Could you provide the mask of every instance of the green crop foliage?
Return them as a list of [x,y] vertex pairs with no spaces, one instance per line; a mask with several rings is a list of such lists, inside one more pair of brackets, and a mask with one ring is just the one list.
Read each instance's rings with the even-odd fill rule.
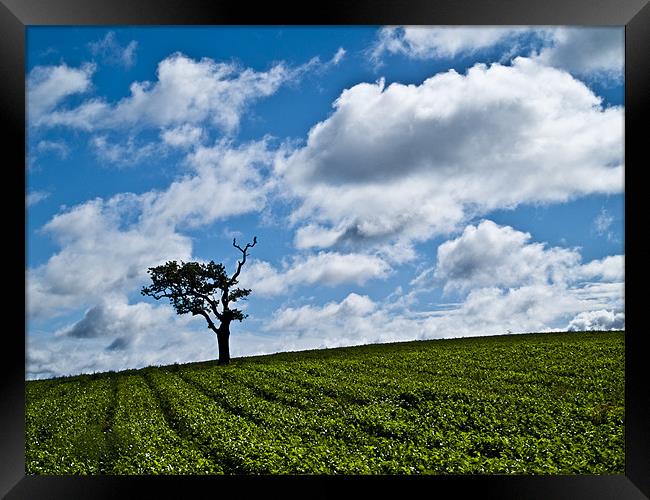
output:
[[576,332],[517,335],[411,342],[309,351],[234,359],[227,367],[208,362],[26,382],[26,473],[34,474],[624,474],[624,332]]

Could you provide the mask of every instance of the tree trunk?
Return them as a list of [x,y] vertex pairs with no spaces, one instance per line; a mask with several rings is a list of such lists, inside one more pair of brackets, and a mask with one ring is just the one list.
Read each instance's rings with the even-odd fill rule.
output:
[[230,332],[229,329],[229,323],[222,323],[217,333],[218,346],[219,352],[219,356],[218,365],[225,365],[230,362],[229,341]]

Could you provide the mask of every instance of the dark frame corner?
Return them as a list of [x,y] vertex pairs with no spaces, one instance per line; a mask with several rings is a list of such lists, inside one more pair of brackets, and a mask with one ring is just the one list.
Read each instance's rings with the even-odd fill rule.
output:
[[[648,414],[650,387],[642,342],[645,334],[640,317],[642,295],[633,293],[647,282],[640,251],[642,199],[636,179],[648,160],[642,130],[650,109],[650,6],[647,0],[549,0],[545,2],[496,0],[335,0],[319,3],[260,2],[254,9],[242,2],[183,0],[0,0],[0,116],[6,130],[5,171],[15,174],[22,193],[12,184],[11,196],[1,196],[9,224],[16,262],[25,262],[24,246],[13,242],[25,240],[25,219],[13,215],[24,202],[25,175],[17,167],[25,162],[25,31],[27,26],[55,25],[306,24],[362,24],[579,25],[622,25],[626,26],[625,111],[626,142],[625,245],[626,262],[635,272],[626,274],[626,339],[626,475],[596,476],[500,476],[368,477],[133,477],[110,476],[100,477],[24,476],[25,335],[24,294],[12,299],[18,302],[7,308],[17,323],[14,328],[5,327],[5,346],[0,378],[1,393],[0,432],[2,455],[0,470],[0,494],[9,498],[131,498],[136,490],[147,492],[147,497],[184,498],[188,488],[198,486],[219,493],[232,486],[248,498],[251,486],[266,496],[287,496],[328,498],[336,494],[359,495],[370,491],[388,496],[423,486],[436,496],[475,494],[489,498],[564,499],[650,499],[650,430]],[[24,267],[9,265],[17,281],[24,284]]]

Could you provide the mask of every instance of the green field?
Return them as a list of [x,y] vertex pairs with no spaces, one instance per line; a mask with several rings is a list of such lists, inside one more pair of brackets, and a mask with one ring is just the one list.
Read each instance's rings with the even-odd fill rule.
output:
[[624,474],[624,332],[595,332],[591,333],[550,333],[399,343],[310,351],[234,359],[228,367],[207,362],[26,382],[26,474],[540,474]]

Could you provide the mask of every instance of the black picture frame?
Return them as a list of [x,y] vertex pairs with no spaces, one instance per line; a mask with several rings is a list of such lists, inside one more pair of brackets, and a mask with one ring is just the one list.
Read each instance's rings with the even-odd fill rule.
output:
[[462,498],[468,495],[504,499],[634,499],[650,497],[650,419],[647,411],[650,394],[643,342],[642,311],[642,286],[648,283],[642,248],[644,211],[641,176],[646,165],[644,130],[650,99],[650,7],[647,0],[353,0],[332,0],[316,3],[267,2],[256,4],[226,0],[0,0],[0,118],[5,126],[3,156],[5,183],[2,199],[6,234],[4,274],[24,285],[25,275],[16,262],[25,262],[26,220],[16,213],[24,205],[25,177],[18,166],[25,163],[25,27],[39,25],[265,25],[319,25],[324,24],[381,25],[419,24],[426,25],[624,25],[626,33],[625,100],[625,184],[625,254],[627,269],[625,283],[626,333],[626,371],[625,474],[596,476],[375,476],[371,477],[273,476],[178,477],[158,476],[24,476],[25,336],[25,297],[9,286],[5,308],[12,320],[5,326],[2,362],[0,366],[0,493],[8,499],[79,498],[185,498],[234,494],[247,499],[260,494],[266,497],[326,498],[345,496],[394,496],[410,492],[434,498]]

